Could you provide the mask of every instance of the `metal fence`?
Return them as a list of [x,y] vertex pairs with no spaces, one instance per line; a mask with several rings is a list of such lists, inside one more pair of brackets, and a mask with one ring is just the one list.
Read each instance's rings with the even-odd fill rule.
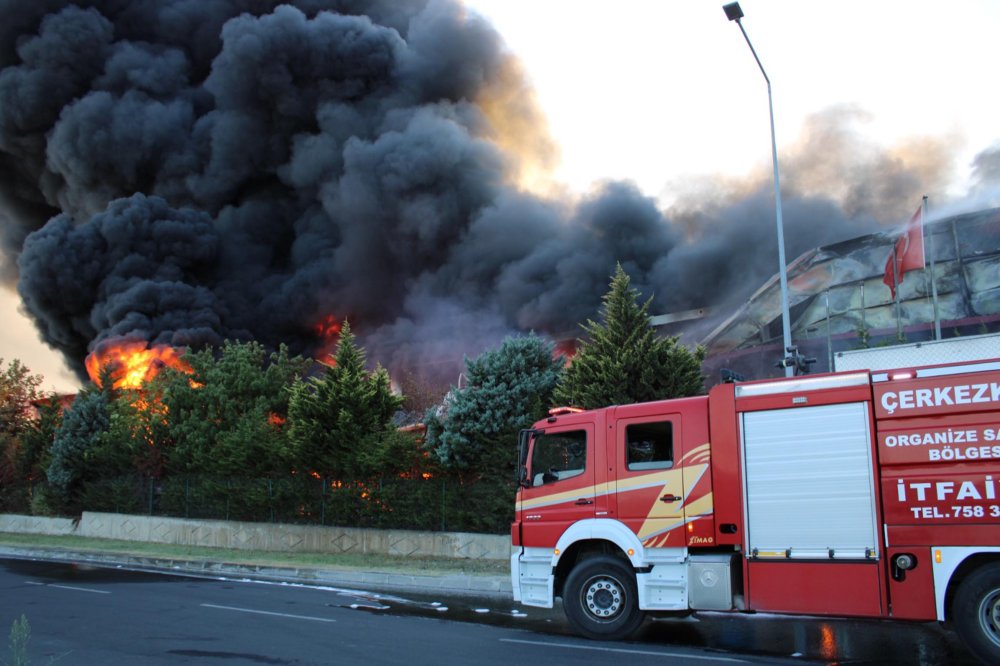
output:
[[[514,489],[512,484],[438,477],[394,478],[346,482],[312,478],[221,478],[207,475],[175,477],[157,479],[135,475],[94,480],[83,484],[78,502],[82,510],[205,519],[434,531],[456,531],[495,534],[506,533],[513,517]],[[35,487],[28,494],[36,494],[46,489]]]

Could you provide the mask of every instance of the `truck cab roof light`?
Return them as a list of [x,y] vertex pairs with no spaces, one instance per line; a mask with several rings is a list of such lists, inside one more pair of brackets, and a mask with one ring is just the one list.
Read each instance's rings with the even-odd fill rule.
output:
[[582,412],[585,411],[584,409],[575,407],[567,406],[561,407],[556,407],[549,410],[548,413],[551,416],[556,416]]

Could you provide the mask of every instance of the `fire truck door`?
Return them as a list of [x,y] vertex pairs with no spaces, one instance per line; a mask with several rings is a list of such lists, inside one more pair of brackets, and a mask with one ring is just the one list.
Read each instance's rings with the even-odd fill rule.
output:
[[603,492],[599,497],[595,487],[595,472],[597,465],[594,453],[594,428],[591,423],[556,429],[549,429],[533,438],[528,459],[528,486],[521,491],[522,539],[535,547],[554,547],[562,533],[574,522],[595,517],[598,502],[606,501]]
[[[685,523],[686,487],[683,469],[679,463],[683,455],[680,415],[662,415],[621,419],[617,422],[616,443],[609,451],[614,451],[613,467],[617,470],[616,489],[618,518],[632,530],[646,547],[682,547],[686,545],[683,527]],[[689,486],[697,479],[687,479]]]
[[742,413],[741,426],[746,521],[747,583],[749,606],[755,610],[875,616],[881,612],[878,524],[873,465],[874,458],[868,402],[856,402],[748,412]]

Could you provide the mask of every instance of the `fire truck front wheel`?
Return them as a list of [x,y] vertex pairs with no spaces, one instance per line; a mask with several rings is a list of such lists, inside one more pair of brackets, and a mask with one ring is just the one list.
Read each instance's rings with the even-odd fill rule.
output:
[[1000,664],[1000,564],[994,563],[978,569],[961,583],[954,600],[954,612],[955,628],[965,643],[974,654],[986,663]]
[[571,626],[579,633],[588,638],[599,640],[619,640],[628,637],[641,625],[644,615],[639,609],[636,580],[631,568],[617,558],[605,555],[585,559],[578,563],[566,579],[563,597],[564,611]]

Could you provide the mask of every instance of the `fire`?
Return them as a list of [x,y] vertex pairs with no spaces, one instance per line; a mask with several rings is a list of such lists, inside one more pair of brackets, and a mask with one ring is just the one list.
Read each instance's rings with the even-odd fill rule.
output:
[[102,369],[109,368],[114,389],[137,389],[150,380],[164,367],[171,367],[189,374],[193,370],[181,357],[184,352],[168,345],[157,345],[149,346],[147,342],[139,340],[123,340],[102,344],[89,355],[84,362],[90,379],[100,387]]
[[824,659],[831,660],[837,658],[838,648],[836,637],[832,626],[824,623],[820,627],[821,643],[820,641],[821,654]]
[[553,358],[557,358],[561,354],[564,358],[564,366],[568,367],[572,362],[578,351],[578,341],[575,339],[563,339],[556,342],[553,351]]
[[322,320],[313,326],[313,330],[319,340],[319,344],[314,357],[325,362],[332,363],[342,328],[342,324],[336,315],[330,314],[325,316]]

